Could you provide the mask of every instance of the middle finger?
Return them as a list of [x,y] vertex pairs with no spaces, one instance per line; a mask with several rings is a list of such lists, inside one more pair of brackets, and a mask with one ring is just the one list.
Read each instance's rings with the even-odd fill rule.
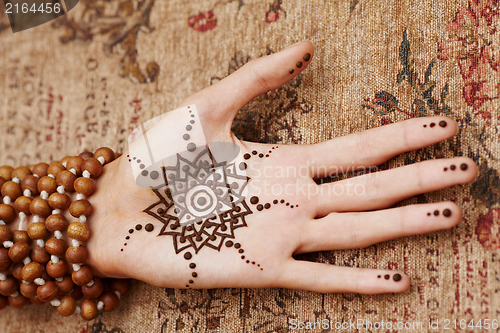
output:
[[317,214],[324,216],[331,212],[354,211],[361,211],[386,208],[403,199],[422,193],[434,191],[458,184],[472,181],[477,176],[477,167],[472,159],[461,157],[450,159],[430,160],[385,171],[370,173],[336,182],[320,185],[317,200]]

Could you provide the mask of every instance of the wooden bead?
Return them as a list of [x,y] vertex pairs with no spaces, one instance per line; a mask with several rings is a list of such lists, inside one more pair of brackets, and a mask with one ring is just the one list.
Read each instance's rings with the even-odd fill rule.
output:
[[8,253],[9,257],[14,263],[18,263],[21,262],[30,254],[31,250],[30,245],[25,242],[17,242],[9,249]]
[[36,305],[41,305],[45,303],[39,299],[38,296],[34,296],[36,297],[30,298],[31,303],[35,304]]
[[111,281],[110,288],[113,291],[117,291],[121,294],[119,295],[124,295],[129,291],[130,287],[130,280],[128,279],[114,279]]
[[69,225],[69,226],[67,230],[67,233],[69,237],[75,239],[79,241],[87,241],[90,236],[90,230],[88,226],[86,224],[78,222],[74,222]]
[[55,192],[56,193],[53,193],[49,196],[48,201],[49,206],[53,209],[66,210],[69,206],[71,202],[70,198],[67,194]]
[[31,213],[30,206],[33,199],[29,197],[23,196],[19,196],[15,201],[13,205],[16,211],[18,212],[22,212],[27,215],[31,215]]
[[110,163],[111,162],[115,159],[115,153],[110,148],[106,147],[101,147],[96,150],[94,154],[94,158],[98,159],[100,156],[104,157],[105,163],[106,164]]
[[39,193],[37,186],[39,180],[40,179],[35,176],[31,175],[27,176],[21,181],[21,187],[24,192],[26,189],[30,190],[31,194],[34,195],[38,195]]
[[84,160],[90,158],[94,156],[92,152],[86,151],[83,152],[78,155],[84,159]]
[[72,277],[73,281],[76,285],[81,286],[85,285],[91,281],[93,277],[93,272],[91,267],[87,265],[82,265],[80,269],[81,270],[75,271],[72,273]]
[[47,171],[49,166],[47,163],[42,162],[37,164],[33,167],[32,173],[38,175],[39,177],[43,177],[48,175]]
[[0,243],[2,243],[5,241],[9,241],[12,239],[13,235],[12,231],[11,231],[9,226],[5,225],[0,225]]
[[57,177],[60,172],[67,169],[61,164],[63,163],[55,161],[53,162],[51,162],[47,170],[47,174],[51,174]]
[[[60,160],[60,163],[64,165],[65,162],[67,165],[68,161],[72,158],[72,156],[68,156],[70,155],[66,156]],[[66,167],[67,171],[68,170],[70,169]]]
[[93,180],[88,178],[83,177],[79,177],[74,183],[74,188],[77,193],[81,193],[87,196],[88,196],[92,195],[95,191],[95,184]]
[[93,280],[94,280],[94,284],[90,287],[88,287],[85,285],[81,287],[82,292],[87,298],[96,299],[100,296],[104,290],[104,286],[102,282],[99,278],[94,277]]
[[17,263],[12,266],[12,275],[18,280],[22,280],[22,276],[21,275],[22,269],[24,266],[24,264],[22,263]]
[[37,288],[37,295],[40,300],[44,302],[48,302],[52,300],[58,295],[59,291],[57,284],[52,281],[49,281],[42,285]]
[[33,215],[39,215],[39,216],[44,218],[48,217],[51,213],[51,209],[47,201],[39,197],[38,197],[34,199],[33,199],[30,205],[30,210]]
[[6,271],[11,265],[12,262],[8,254],[8,250],[5,248],[0,248],[0,272]]
[[52,232],[59,231],[63,231],[67,229],[68,225],[68,223],[66,219],[63,215],[59,214],[52,214],[45,220],[45,224],[48,231]]
[[81,304],[80,306],[81,310],[81,317],[85,320],[89,321],[97,317],[98,311],[96,303],[92,300],[88,299],[85,299]]
[[0,310],[4,309],[7,305],[8,307],[8,298],[4,296],[0,296]]
[[7,280],[1,281],[0,279],[0,294],[4,296],[8,296],[17,291],[18,285],[17,281],[13,276],[9,275],[6,279]]
[[55,263],[51,260],[47,263],[46,267],[46,271],[50,277],[55,278],[64,277],[68,272],[68,265],[65,260],[61,260],[57,263]]
[[87,158],[82,164],[82,171],[88,171],[90,174],[92,178],[97,178],[102,174],[103,168],[102,164],[95,158]]
[[71,315],[75,312],[76,308],[76,302],[74,298],[70,296],[64,296],[61,300],[60,299],[61,303],[57,308],[58,311],[61,315],[66,317]]
[[0,166],[0,177],[1,177],[8,181],[12,179],[11,176],[12,170],[13,172],[13,167],[5,165],[4,166]]
[[71,172],[66,170],[64,170],[59,173],[56,178],[57,185],[60,186],[62,185],[67,192],[74,192],[74,182],[77,178],[78,177]]
[[68,273],[67,275],[65,275],[62,281],[56,281],[56,283],[57,283],[61,293],[65,294],[69,293],[73,290],[74,286],[74,282],[73,282],[71,277]]
[[12,201],[15,201],[18,197],[22,195],[22,190],[20,184],[17,183],[13,181],[7,181],[2,185],[1,192],[2,196],[9,196]]
[[30,244],[31,240],[31,238],[29,238],[27,231],[23,230],[13,230],[12,233],[13,235],[12,240],[14,243],[22,241],[27,243]]
[[7,180],[6,180],[2,177],[0,177],[0,190],[3,185]]
[[55,192],[57,188],[57,183],[55,179],[46,175],[38,180],[37,187],[37,188],[40,194],[42,191],[46,191],[49,195]]
[[63,256],[67,249],[67,246],[66,242],[62,239],[58,239],[54,237],[53,237],[49,239],[48,239],[45,244],[45,248],[48,253],[52,255],[59,256]]
[[49,234],[45,226],[45,223],[41,222],[34,222],[36,223],[31,223],[28,227],[28,236],[32,239],[43,239],[47,238]]
[[20,292],[24,297],[28,298],[32,298],[36,296],[37,296],[37,291],[38,285],[34,283],[29,284],[21,283],[20,286]]
[[17,215],[14,209],[11,205],[4,204],[0,204],[0,220],[2,220],[7,224],[8,224],[14,221]]
[[115,153],[115,160],[122,156],[122,153]]
[[82,157],[76,156],[74,156],[70,158],[67,163],[66,168],[68,170],[72,169],[72,168],[76,170],[76,174],[79,175],[83,174],[82,173],[82,169],[81,167],[84,160]]
[[21,274],[22,280],[24,280],[28,282],[34,282],[35,279],[38,278],[42,277],[43,273],[43,268],[41,264],[37,262],[31,262],[29,263],[23,267]]
[[67,249],[65,256],[69,263],[82,263],[86,261],[88,257],[88,251],[84,246],[72,247],[72,246]]
[[31,255],[31,259],[35,262],[37,262],[44,265],[50,260],[50,256],[46,250],[45,251],[45,247],[36,246],[32,248]]
[[9,296],[8,298],[8,302],[11,307],[16,308],[21,308],[25,305],[27,305],[30,303],[29,299],[26,298],[20,294],[19,295],[15,297]]
[[91,214],[93,209],[91,204],[88,200],[84,199],[80,200],[77,200],[72,202],[69,209],[70,214],[75,217],[80,217],[78,216],[84,215],[87,217]]
[[103,310],[106,312],[111,312],[117,309],[119,305],[119,299],[117,295],[113,292],[108,291],[100,297],[100,302],[101,300],[104,304]]
[[27,176],[32,175],[32,173],[28,166],[19,166],[12,171],[11,176],[13,178],[18,177],[21,181]]

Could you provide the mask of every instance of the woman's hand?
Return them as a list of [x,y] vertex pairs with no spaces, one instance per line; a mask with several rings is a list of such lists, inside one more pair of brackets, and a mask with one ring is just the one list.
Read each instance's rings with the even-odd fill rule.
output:
[[[210,148],[198,147],[197,158],[189,158],[180,151],[175,160],[180,164],[165,165],[159,179],[167,179],[168,185],[154,189],[138,187],[131,167],[139,159],[129,151],[107,167],[98,182],[98,191],[90,198],[96,210],[90,220],[93,235],[88,243],[89,263],[103,276],[139,279],[157,286],[180,288],[246,287],[251,288],[280,287],[326,292],[353,292],[367,294],[407,291],[411,282],[404,273],[379,269],[357,269],[295,260],[292,255],[309,252],[357,248],[400,237],[430,232],[453,227],[461,221],[461,209],[452,202],[431,203],[388,209],[392,205],[408,197],[472,181],[478,173],[473,160],[464,157],[426,161],[394,169],[377,172],[373,167],[400,153],[422,148],[452,137],[456,131],[456,122],[446,117],[417,118],[312,145],[267,145],[240,141],[231,134],[231,124],[238,111],[256,96],[283,85],[304,70],[312,59],[313,49],[310,43],[302,42],[275,54],[254,60],[220,82],[189,97],[179,107],[186,111],[193,110],[202,125],[204,137]],[[313,180],[353,170],[365,171],[363,175],[317,186]],[[154,139],[156,144],[168,146],[184,141],[176,134],[167,131],[162,137]],[[224,152],[225,146],[234,149],[234,155],[224,161],[215,151]]]

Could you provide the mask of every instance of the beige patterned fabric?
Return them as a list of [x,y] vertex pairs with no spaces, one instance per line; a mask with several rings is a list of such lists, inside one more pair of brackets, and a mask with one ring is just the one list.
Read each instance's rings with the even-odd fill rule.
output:
[[[451,230],[390,241],[359,250],[325,252],[303,256],[302,259],[347,266],[402,270],[411,277],[412,285],[409,293],[368,296],[351,294],[328,295],[283,289],[249,290],[242,289],[186,290],[161,289],[136,282],[116,312],[103,314],[89,324],[77,316],[62,318],[50,305],[3,309],[0,313],[1,332],[284,332],[292,330],[294,323],[330,320],[333,325],[361,320],[377,323],[422,323],[424,328],[394,329],[390,332],[442,332],[447,319],[451,328],[460,321],[500,320],[500,189],[499,178],[500,14],[497,0],[387,0],[314,0],[191,0],[82,0],[68,14],[46,24],[15,34],[11,32],[6,14],[0,14],[0,127],[0,164],[20,165],[52,160],[105,145],[123,152],[129,132],[142,122],[176,107],[185,97],[225,77],[251,59],[277,51],[302,40],[312,41],[316,52],[310,67],[286,86],[258,97],[240,112],[233,128],[238,137],[253,141],[304,144],[317,142],[414,117],[443,114],[453,118],[460,124],[457,137],[431,147],[402,155],[381,166],[390,168],[428,159],[461,155],[473,158],[481,170],[477,182],[411,198],[402,204],[453,200],[464,210],[463,222]],[[359,332],[389,331],[358,326]],[[429,321],[439,321],[439,329],[429,328]],[[483,332],[484,328],[468,328],[467,332]],[[341,331],[357,332],[350,326]]]

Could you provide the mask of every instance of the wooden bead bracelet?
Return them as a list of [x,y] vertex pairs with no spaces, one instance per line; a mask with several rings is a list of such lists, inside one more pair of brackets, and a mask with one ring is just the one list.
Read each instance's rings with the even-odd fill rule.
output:
[[[30,167],[22,166],[15,168],[8,166],[0,166],[0,184],[2,199],[0,206],[0,310],[8,305],[18,308],[30,303],[39,304],[49,303],[55,307],[61,315],[68,316],[76,312],[86,320],[94,319],[100,310],[108,312],[118,308],[120,297],[129,290],[129,280],[112,279],[105,285],[101,279],[94,276],[92,268],[84,262],[88,259],[88,250],[81,244],[90,238],[90,228],[86,223],[93,210],[92,204],[85,198],[92,195],[96,188],[94,181],[102,174],[104,165],[115,159],[115,154],[111,149],[103,147],[96,150],[94,154],[86,151],[78,156],[68,156],[57,162],[48,163],[39,163]],[[67,209],[76,220],[70,224],[62,213]],[[18,216],[20,221],[18,230],[11,230],[9,226]],[[62,237],[65,231],[71,242],[70,247]],[[67,193],[77,192],[73,202]],[[24,227],[31,215],[31,222],[25,231]],[[78,307],[77,301],[86,296]]]

